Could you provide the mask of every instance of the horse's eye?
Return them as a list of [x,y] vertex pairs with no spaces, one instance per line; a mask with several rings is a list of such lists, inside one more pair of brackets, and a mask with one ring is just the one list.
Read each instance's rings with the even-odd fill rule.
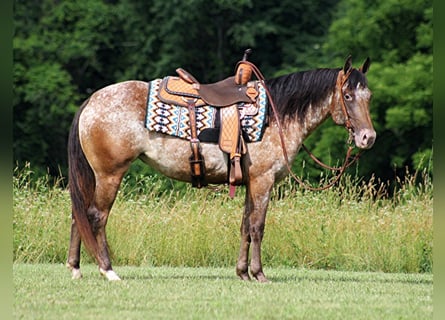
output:
[[352,100],[352,96],[349,94],[348,93],[344,94],[344,96],[345,100],[350,101]]

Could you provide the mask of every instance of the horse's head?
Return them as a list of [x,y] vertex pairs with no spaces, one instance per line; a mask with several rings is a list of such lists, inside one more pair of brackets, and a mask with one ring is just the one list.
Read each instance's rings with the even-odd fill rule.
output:
[[376,133],[373,127],[369,111],[369,107],[371,96],[371,92],[367,85],[366,74],[370,65],[370,58],[366,59],[362,66],[358,69],[352,68],[352,60],[350,56],[346,60],[344,67],[339,72],[334,95],[332,100],[331,109],[331,114],[333,119],[336,124],[345,126],[353,136],[355,144],[358,148],[364,149],[368,149],[372,147],[376,138]]

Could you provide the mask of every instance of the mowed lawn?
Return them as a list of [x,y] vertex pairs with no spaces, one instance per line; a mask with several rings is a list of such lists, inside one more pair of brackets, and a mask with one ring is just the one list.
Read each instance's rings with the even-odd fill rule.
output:
[[433,312],[433,274],[397,274],[366,272],[349,272],[265,267],[265,271],[272,283],[241,282],[235,275],[234,268],[190,268],[118,266],[114,268],[124,281],[109,282],[99,275],[97,267],[93,265],[82,266],[84,277],[80,280],[71,280],[70,275],[63,264],[24,264],[16,263],[13,267],[14,295],[14,319],[207,319],[355,319],[431,319]]

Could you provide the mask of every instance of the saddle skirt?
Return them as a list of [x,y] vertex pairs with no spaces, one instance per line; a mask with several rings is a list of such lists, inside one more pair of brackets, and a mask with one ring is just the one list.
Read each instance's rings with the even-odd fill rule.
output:
[[[162,79],[156,79],[148,83],[147,111],[145,125],[148,130],[158,132],[185,139],[190,140],[191,134],[191,130],[189,120],[189,113],[186,99],[193,99],[195,104],[196,125],[199,139],[205,142],[218,142],[218,136],[212,141],[202,137],[209,136],[209,132],[218,132],[221,121],[221,113],[220,106],[210,106],[200,97],[191,84],[184,85],[178,77],[169,76]],[[262,84],[257,81],[251,81],[248,86],[254,87],[258,94],[255,103],[247,102],[241,102],[237,104],[240,116],[240,123],[244,138],[246,142],[256,142],[261,140],[267,120],[267,113],[266,108],[267,102],[267,98],[265,90]]]

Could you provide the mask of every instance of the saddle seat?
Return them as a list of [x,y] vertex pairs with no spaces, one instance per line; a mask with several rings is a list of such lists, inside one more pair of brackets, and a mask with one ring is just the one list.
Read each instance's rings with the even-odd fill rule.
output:
[[194,100],[195,106],[197,107],[205,105],[209,105],[215,107],[226,107],[238,103],[255,103],[258,91],[251,82],[245,85],[240,85],[235,82],[235,77],[233,76],[217,82],[209,84],[201,84],[188,72],[181,68],[175,69],[180,77],[169,76],[164,78],[160,86],[159,97],[165,102],[186,107],[188,104],[188,100]]

